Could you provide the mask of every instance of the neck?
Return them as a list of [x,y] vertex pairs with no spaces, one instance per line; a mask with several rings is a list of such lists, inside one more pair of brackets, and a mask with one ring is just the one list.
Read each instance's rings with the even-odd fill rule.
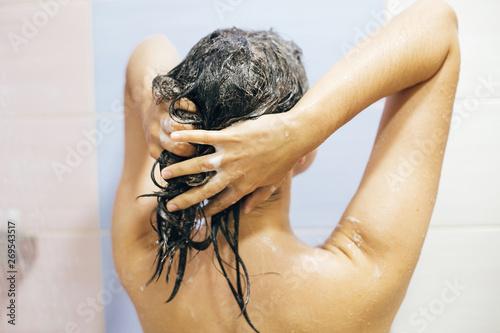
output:
[[291,232],[289,216],[290,202],[291,180],[291,176],[287,176],[280,187],[275,194],[263,203],[254,209],[248,214],[240,214],[240,234],[242,239],[256,233],[275,231],[282,231]]
[[[290,200],[291,180],[291,176],[287,176],[278,190],[270,198],[260,205],[252,210],[249,214],[240,213],[239,224],[239,239],[240,243],[246,239],[258,235],[268,235],[277,232],[284,232],[292,234],[292,230],[290,226],[289,215]],[[229,225],[233,225],[233,221],[231,221]]]

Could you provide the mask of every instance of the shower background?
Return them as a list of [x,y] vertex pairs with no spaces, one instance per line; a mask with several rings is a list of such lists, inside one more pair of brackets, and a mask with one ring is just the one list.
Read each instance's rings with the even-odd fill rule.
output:
[[[123,156],[123,106],[122,95],[126,62],[135,44],[153,34],[162,33],[169,37],[183,57],[200,38],[216,28],[233,26],[255,29],[274,28],[303,48],[305,66],[312,84],[351,47],[380,24],[384,11],[394,13],[410,3],[405,0],[383,1],[363,0],[339,1],[190,0],[174,1],[0,0],[0,310],[0,332],[141,332],[135,311],[117,279],[112,261],[109,230],[114,193],[120,176]],[[459,16],[462,70],[437,203],[420,261],[403,304],[392,329],[394,333],[432,332],[447,333],[500,333],[500,94],[500,3],[495,0],[449,0]],[[312,245],[322,242],[334,227],[358,185],[371,148],[383,104],[379,101],[336,133],[320,147],[316,162],[309,171],[294,180],[291,216],[294,230],[301,239]],[[5,232],[8,218],[17,222],[18,269],[17,290],[17,321],[15,327],[7,324],[6,239]]]

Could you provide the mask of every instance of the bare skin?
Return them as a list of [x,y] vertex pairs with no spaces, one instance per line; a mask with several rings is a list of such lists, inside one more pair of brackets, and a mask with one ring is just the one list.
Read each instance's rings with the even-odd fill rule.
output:
[[[163,169],[167,178],[214,168],[219,176],[200,188],[171,200],[180,210],[222,191],[222,195],[211,204],[210,215],[226,207],[246,194],[255,193],[241,218],[240,253],[251,275],[251,292],[248,314],[260,332],[388,332],[405,294],[421,251],[436,197],[460,65],[456,17],[452,9],[442,1],[422,0],[393,20],[355,48],[336,64],[310,90],[292,110],[285,114],[264,116],[217,132],[190,131],[188,126],[170,123],[165,105],[157,105],[152,101],[150,69],[165,73],[178,62],[177,53],[163,36],[154,36],[139,45],[131,57],[127,70],[125,122],[126,130],[125,166],[116,197],[112,228],[113,250],[117,272],[135,306],[145,332],[251,332],[213,258],[212,247],[200,253],[189,262],[180,291],[172,302],[164,304],[174,284],[166,284],[163,279],[141,290],[154,271],[152,265],[156,251],[154,235],[149,224],[150,213],[155,207],[155,199],[135,197],[156,190],[149,177],[151,166],[163,148],[188,157],[192,152],[186,142],[208,143],[225,150],[220,165],[215,167],[208,156],[192,159]],[[292,176],[310,164],[315,148],[339,128],[372,103],[388,95],[373,150],[360,186],[330,238],[320,247],[309,247],[294,236],[289,223],[290,187]],[[402,159],[414,158],[418,152],[421,163],[415,164],[413,172],[402,179],[398,170]],[[222,255],[229,263],[233,262],[227,244],[221,241]],[[186,99],[183,108],[195,112],[195,106]],[[160,131],[172,140],[161,143]]]

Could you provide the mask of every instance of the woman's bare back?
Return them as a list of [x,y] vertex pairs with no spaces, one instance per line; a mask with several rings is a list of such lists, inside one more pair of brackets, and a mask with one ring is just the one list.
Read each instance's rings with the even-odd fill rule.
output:
[[[336,254],[318,247],[310,247],[288,232],[267,232],[248,237],[241,243],[240,252],[250,273],[251,290],[248,314],[255,327],[261,332],[361,332],[369,326],[371,332],[387,332],[398,308],[397,303],[387,292],[391,277],[384,274],[384,267],[364,265],[356,266],[342,253]],[[148,255],[151,261],[129,262],[128,272],[134,271],[125,281],[130,279],[131,283],[123,283],[135,305],[145,332],[253,332],[241,313],[215,259],[213,248],[199,253],[190,260],[184,276],[182,285],[176,297],[169,303],[165,303],[172,290],[173,283],[168,284],[162,279],[141,290],[139,282],[149,281],[151,264],[156,253],[153,248]],[[224,256],[231,262],[229,252]],[[234,271],[228,274],[234,276]]]

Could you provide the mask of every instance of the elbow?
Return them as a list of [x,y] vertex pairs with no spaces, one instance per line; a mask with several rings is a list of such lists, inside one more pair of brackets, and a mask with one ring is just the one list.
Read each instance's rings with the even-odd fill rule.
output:
[[458,31],[458,19],[457,15],[455,11],[452,7],[447,4],[446,3],[448,10],[448,14],[447,12],[448,19],[450,23],[454,28],[457,33]]
[[458,19],[455,11],[448,3],[443,0],[422,0],[419,4],[424,14],[430,17],[431,21],[432,28],[440,32],[449,31],[453,31],[456,35],[458,31]]
[[421,0],[418,4],[421,10],[421,14],[428,19],[427,23],[429,24],[428,29],[434,34],[438,34],[440,38],[437,38],[438,44],[438,48],[442,51],[446,53],[443,61],[449,58],[451,53],[459,57],[458,28],[458,20],[456,12],[448,3],[443,0]]
[[[456,34],[458,31],[458,20],[457,15],[454,9],[446,2],[441,0],[440,2],[439,0],[439,16],[442,23],[453,30],[454,30]],[[433,5],[436,6],[436,2],[433,2]]]
[[445,20],[449,33],[449,40],[450,44],[449,48],[448,57],[449,58],[453,59],[458,72],[459,71],[460,63],[460,51],[458,35],[458,20],[457,15],[454,9],[450,5],[443,1],[443,20]]
[[457,15],[454,9],[447,3],[443,1],[443,7],[445,17],[448,23],[456,29],[458,29],[458,20]]
[[444,39],[449,43],[448,50],[448,54],[445,60],[452,61],[455,65],[458,69],[460,65],[460,52],[458,36],[458,20],[457,15],[455,11],[449,4],[442,0],[436,1],[432,1],[433,5],[438,8],[436,10],[438,14],[437,18],[444,34]]

